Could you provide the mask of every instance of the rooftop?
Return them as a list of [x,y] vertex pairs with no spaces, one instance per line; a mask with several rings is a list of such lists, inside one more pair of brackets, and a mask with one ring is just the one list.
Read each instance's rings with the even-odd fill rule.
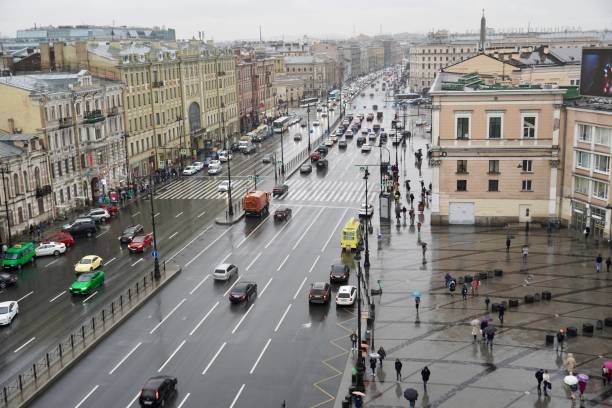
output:
[[[34,92],[66,92],[70,91],[72,85],[79,84],[81,79],[85,76],[89,76],[88,71],[81,71],[78,73],[49,73],[39,74],[21,75],[6,77],[0,77],[0,84],[14,87]],[[93,87],[97,87],[114,85],[118,85],[119,82],[90,77],[91,81]]]
[[548,88],[544,88],[539,85],[515,85],[508,83],[497,83],[494,78],[485,77],[475,72],[467,74],[444,72],[439,72],[432,86],[431,93],[442,92],[471,92],[494,91],[524,91],[535,90],[565,92],[566,90],[562,89]]
[[291,57],[286,57],[284,58],[285,64],[304,64],[319,63],[323,63],[324,59],[318,57],[312,56],[289,56]]
[[576,108],[597,111],[612,112],[612,98],[600,97],[586,97],[586,96],[570,100],[566,100],[565,106],[568,108]]

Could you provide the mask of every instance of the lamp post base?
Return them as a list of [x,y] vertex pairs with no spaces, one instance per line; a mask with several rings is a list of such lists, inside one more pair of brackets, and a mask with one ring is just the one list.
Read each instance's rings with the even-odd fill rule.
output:
[[157,256],[155,256],[154,259],[154,278],[158,281],[161,277],[159,261]]

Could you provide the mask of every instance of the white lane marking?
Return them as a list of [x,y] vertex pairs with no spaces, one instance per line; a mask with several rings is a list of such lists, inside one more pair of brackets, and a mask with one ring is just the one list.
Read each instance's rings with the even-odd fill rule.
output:
[[172,239],[174,237],[178,234],[178,231],[172,234],[172,235],[168,237],[168,239]]
[[159,211],[158,214],[157,212],[154,216],[154,218],[160,215]]
[[130,355],[134,353],[142,344],[142,342],[139,342],[136,346],[129,351],[116,365],[110,370],[108,374],[111,375],[130,357]]
[[324,245],[321,250],[321,252],[324,252],[325,249],[336,232],[340,224],[345,217],[346,214],[348,210],[348,208],[345,210],[332,231],[332,232]]
[[91,391],[73,408],[79,408],[99,387],[99,385],[95,385]]
[[251,267],[257,260],[262,254],[263,253],[259,253],[249,264],[246,268],[247,272]]
[[108,261],[104,263],[104,266],[106,266],[115,260],[117,259],[114,257]]
[[233,254],[231,252],[229,253],[225,256],[221,262],[222,264],[226,262],[228,258]]
[[311,267],[308,272],[310,274],[314,268],[318,261],[320,257],[320,255],[316,255],[318,256],[315,259],[315,260],[311,266]]
[[241,324],[247,316],[254,306],[254,304],[251,304],[251,305],[247,311],[242,317],[239,321],[234,328],[231,333],[234,334],[238,329]]
[[295,300],[297,297],[303,286],[307,279],[305,276],[302,282],[295,293],[293,299]]
[[283,232],[285,228],[289,225],[292,219],[298,214],[301,209],[302,208],[298,208],[296,212],[292,215],[291,219],[287,222],[285,224],[272,238],[265,246],[265,249],[267,249],[278,236],[279,234]]
[[249,233],[241,242],[237,244],[236,248],[240,248],[241,245],[256,232],[259,228],[265,224],[265,222],[269,217],[269,215],[268,215],[263,219],[261,220],[260,224]]
[[246,384],[242,384],[242,385],[239,390],[234,399],[229,407],[229,408],[233,408],[235,405],[242,392],[245,387]]
[[29,344],[34,341],[36,337],[33,337],[30,339],[18,348],[14,350],[14,353],[16,353],[23,349],[25,347]]
[[66,291],[63,291],[61,292],[49,301],[51,303],[53,302],[66,293]]
[[99,291],[96,291],[93,293],[85,299],[82,302],[82,304],[86,303],[89,300],[95,296],[98,292]]
[[35,292],[33,291],[31,291],[16,301],[19,303],[20,302]]
[[165,367],[184,345],[186,342],[186,340],[183,340],[178,347],[169,357],[162,365],[158,370],[158,373],[162,371]]
[[54,259],[56,260],[52,261],[43,267],[46,268],[57,262],[60,259]]
[[253,374],[253,373],[257,366],[259,362],[269,345],[271,341],[271,338],[269,338],[254,364],[251,369],[249,373],[249,374]]
[[213,357],[209,362],[202,373],[202,375],[205,375],[218,356],[224,348],[226,346],[226,342],[224,342],[218,350]]
[[302,234],[298,241],[294,244],[293,249],[294,250],[296,249],[302,240],[306,235],[310,229],[319,218],[320,218],[321,214],[325,208],[323,207],[307,228]]
[[208,275],[204,277],[204,279],[199,282],[189,293],[191,296],[207,279],[211,276],[209,275]]
[[184,213],[182,212],[178,213],[176,216],[175,214],[175,218],[181,217],[180,216]]
[[277,332],[283,321],[290,309],[292,305],[293,304],[289,304],[282,316],[278,322],[274,330],[274,332]]
[[289,253],[284,259],[280,265],[278,266],[277,271],[281,271],[280,270],[285,263],[288,259],[290,255]]
[[131,215],[134,217],[141,214],[140,210],[139,212],[137,212]]
[[126,407],[126,408],[130,408],[140,396],[140,392],[138,392],[135,396],[128,404]]
[[233,228],[231,227],[230,227],[218,236],[216,239],[203,249],[197,254],[191,260],[185,264],[185,267],[187,267],[193,262],[207,250],[218,241],[228,232]]
[[150,332],[150,334],[152,334],[173,314],[186,300],[186,298],[184,298],[164,317]]
[[198,323],[194,328],[189,334],[189,336],[192,336],[197,330],[215,309],[219,304],[219,301],[216,302],[216,303],[206,314]]
[[107,233],[108,231],[107,229],[106,231],[99,233],[101,234],[96,235],[96,238],[98,238],[103,235]]
[[204,211],[198,215],[197,218],[199,218],[206,214],[206,211]]
[[229,293],[232,289],[238,282],[241,278],[241,276],[239,276],[236,280],[224,294],[223,297],[227,297]]
[[267,288],[270,284],[272,282],[273,278],[270,278],[266,285],[264,286],[263,290],[259,293],[258,297],[261,297]]
[[140,258],[140,259],[135,262],[136,263],[131,264],[131,267],[133,267],[144,260],[144,258]]
[[184,398],[180,403],[177,408],[182,408],[188,398],[189,398],[190,394],[191,393],[187,393]]
[[192,243],[210,229],[213,227],[211,226],[206,227],[203,231],[190,241],[182,248],[172,256],[169,259],[170,262],[173,259],[185,249]]

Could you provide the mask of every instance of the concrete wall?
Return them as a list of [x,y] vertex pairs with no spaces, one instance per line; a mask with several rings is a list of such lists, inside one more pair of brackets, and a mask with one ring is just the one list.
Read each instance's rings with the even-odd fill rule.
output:
[[0,84],[0,106],[4,108],[0,108],[0,129],[10,132],[9,119],[13,119],[15,127],[21,129],[25,133],[38,133],[42,126],[42,122],[40,106],[31,99],[28,91],[5,85]]

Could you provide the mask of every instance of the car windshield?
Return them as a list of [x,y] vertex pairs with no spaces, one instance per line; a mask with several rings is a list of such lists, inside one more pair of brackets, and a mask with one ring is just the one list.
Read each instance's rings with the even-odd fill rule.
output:
[[128,235],[126,234],[132,234],[136,232],[137,231],[137,227],[133,226],[135,227],[130,227],[125,230],[124,233],[124,234]]
[[335,264],[337,265],[332,265],[332,269],[331,267],[332,272],[340,273],[345,271],[344,265],[340,264],[341,265]]
[[15,260],[19,258],[20,257],[20,253],[8,253],[5,255],[5,259],[11,260]]
[[245,284],[238,284],[240,285],[236,285],[232,291],[234,293],[238,293],[238,294],[247,292],[246,291],[247,285]]
[[313,288],[311,292],[314,295],[320,295],[324,294],[325,291],[323,289],[319,289]]
[[88,258],[84,259],[83,258],[80,262],[80,264],[91,264],[92,262],[92,260]]
[[350,294],[345,292],[341,293],[339,293],[338,296],[340,298],[350,298]]
[[144,242],[144,241],[146,237],[145,235],[139,235],[141,236],[137,236],[131,241],[135,243],[140,243]]
[[215,269],[215,272],[213,273],[220,274],[225,274],[226,272],[226,270],[224,269]]
[[9,310],[9,308],[5,306],[1,306],[3,307],[0,307],[0,315],[7,314]]
[[146,389],[141,391],[143,392],[141,393],[142,397],[147,398],[155,398],[155,392],[154,390],[150,390]]
[[93,276],[92,274],[84,274],[80,276],[79,276],[77,280],[79,282],[87,282],[91,280]]

